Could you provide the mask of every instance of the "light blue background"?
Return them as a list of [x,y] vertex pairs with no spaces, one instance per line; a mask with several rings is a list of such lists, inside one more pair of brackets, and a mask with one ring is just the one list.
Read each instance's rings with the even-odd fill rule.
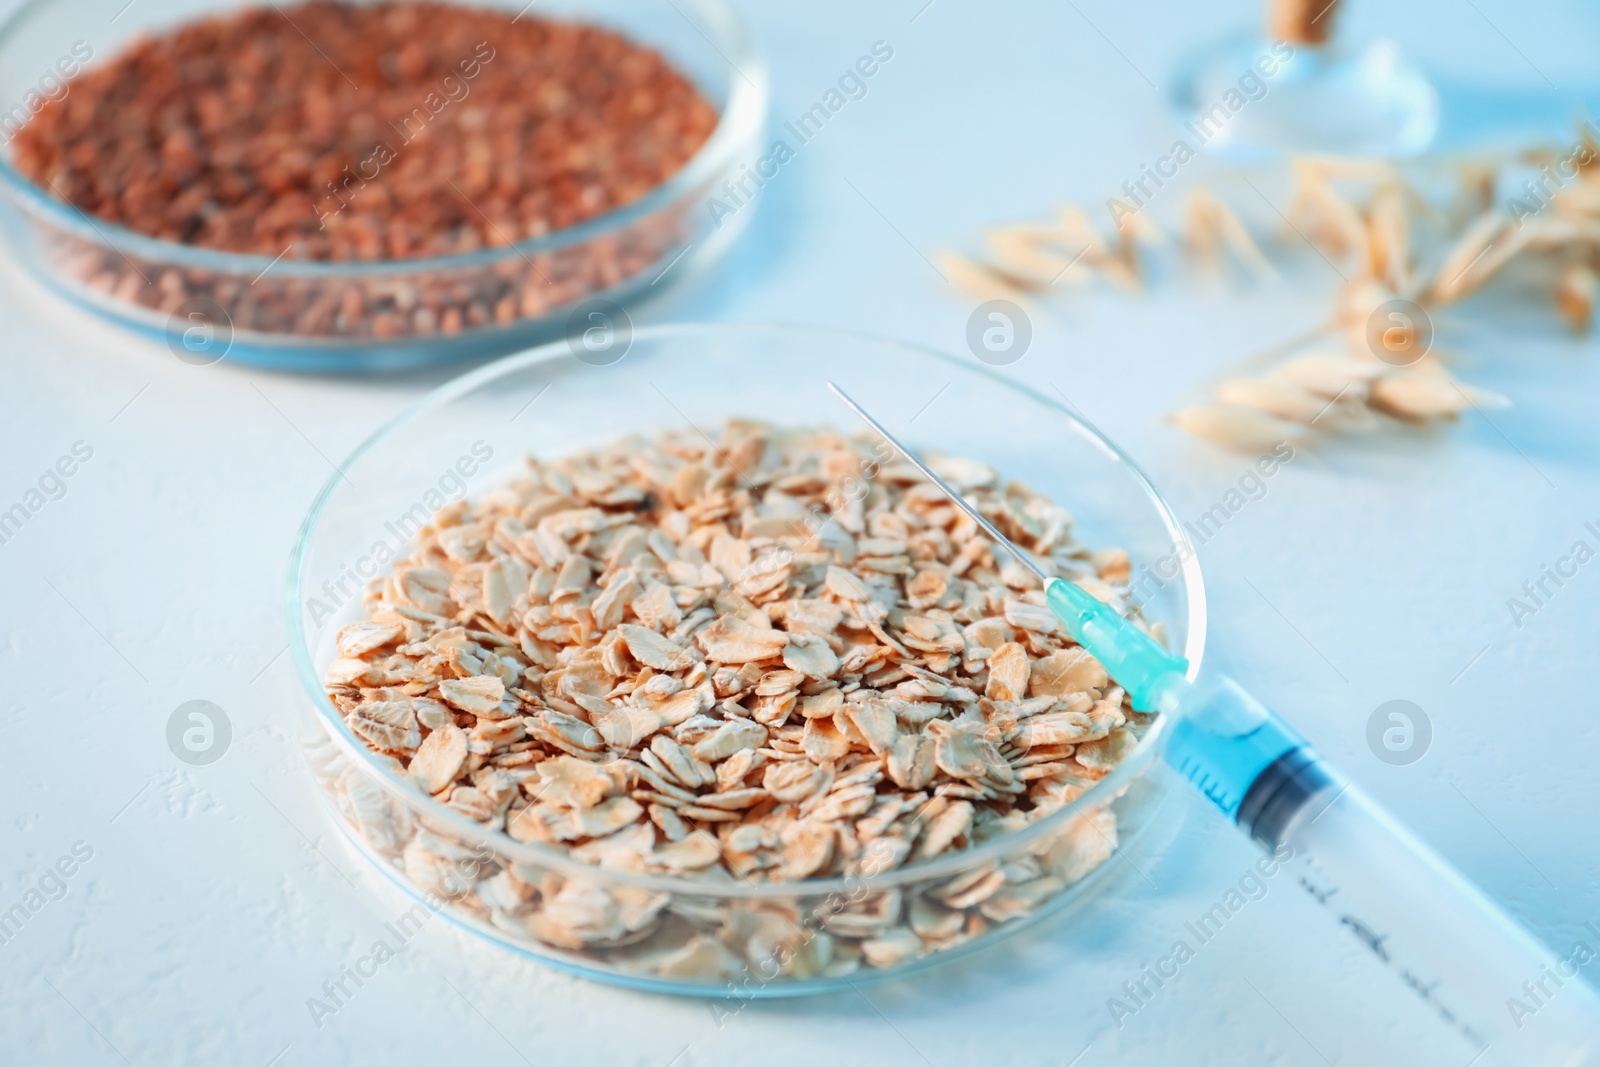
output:
[[[704,1004],[626,993],[551,974],[436,924],[319,1032],[303,1002],[366,947],[400,904],[338,849],[313,804],[285,712],[299,698],[282,647],[278,591],[293,530],[336,459],[440,376],[384,383],[292,379],[227,368],[200,371],[71,312],[7,262],[0,266],[4,415],[0,419],[0,499],[8,505],[77,438],[92,442],[96,456],[0,556],[7,684],[0,692],[1,906],[8,906],[76,839],[96,849],[67,892],[0,950],[0,1032],[35,1063],[138,1063],[540,1062],[815,1064],[1463,1064],[1467,1057],[1355,943],[1283,883],[1243,913],[1119,1032],[1104,1003],[1250,867],[1255,850],[1187,796],[1173,843],[1111,897],[1048,932],[924,980],[807,1002],[751,1006],[720,1025]],[[1504,603],[1600,518],[1595,345],[1566,338],[1543,309],[1528,301],[1451,317],[1439,343],[1463,354],[1462,376],[1513,397],[1516,407],[1455,426],[1303,455],[1201,551],[1211,600],[1211,653],[1539,935],[1563,948],[1600,914],[1595,832],[1600,568],[1591,565],[1518,630]],[[961,350],[971,300],[949,288],[922,257],[944,246],[976,251],[980,228],[1080,202],[1098,219],[1104,198],[1168,148],[1173,132],[1157,89],[1184,50],[1254,21],[1253,4],[1043,3],[767,3],[741,2],[769,56],[778,120],[803,112],[877,39],[891,43],[895,57],[762,194],[754,222],[728,259],[639,320],[728,319],[828,324]],[[1179,435],[1162,417],[1239,358],[1300,333],[1326,314],[1336,277],[1317,255],[1288,246],[1283,280],[1234,290],[1168,272],[1143,299],[1105,289],[1048,303],[1018,374],[1054,383],[1142,463],[1184,518],[1202,513],[1240,476],[1244,462]],[[1351,6],[1345,28],[1355,38],[1385,31],[1435,75],[1445,94],[1445,142],[1464,147],[1559,134],[1595,92],[1600,10],[1591,5],[1444,0]],[[160,725],[179,702],[214,699],[233,717],[236,753],[215,768],[183,768],[167,754]],[[1382,765],[1364,744],[1367,715],[1393,697],[1418,702],[1434,722],[1433,750],[1409,768]],[[1183,188],[1168,188],[1151,209],[1163,221],[1181,216]]]

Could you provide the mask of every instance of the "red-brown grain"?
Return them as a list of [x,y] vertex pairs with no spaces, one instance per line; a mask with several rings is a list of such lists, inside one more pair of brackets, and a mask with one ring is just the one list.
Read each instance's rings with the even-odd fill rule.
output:
[[[105,65],[77,77],[66,97],[43,108],[15,137],[14,160],[19,171],[87,213],[147,235],[211,248],[322,261],[401,259],[471,251],[556,231],[635,200],[677,172],[711,134],[718,114],[689,81],[658,54],[605,29],[498,11],[410,1],[360,5],[315,0],[295,6],[269,7],[188,23],[167,34],[139,41]],[[489,313],[516,314],[516,300]]]

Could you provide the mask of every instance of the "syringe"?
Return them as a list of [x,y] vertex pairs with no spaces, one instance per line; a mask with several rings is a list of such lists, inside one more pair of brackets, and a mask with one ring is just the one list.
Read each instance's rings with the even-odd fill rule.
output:
[[1447,1027],[1462,1037],[1474,1067],[1593,1067],[1600,1064],[1600,996],[1578,973],[1597,953],[1581,943],[1559,958],[1537,941],[1455,870],[1316,754],[1305,739],[1228,677],[1186,678],[1188,663],[1078,585],[1047,572],[834,384],[829,388],[1043,584],[1046,601],[1074,639],[1096,657],[1138,710],[1159,712],[1172,720],[1164,748],[1166,761],[1269,852],[1288,844],[1300,882],[1337,922],[1351,930]]

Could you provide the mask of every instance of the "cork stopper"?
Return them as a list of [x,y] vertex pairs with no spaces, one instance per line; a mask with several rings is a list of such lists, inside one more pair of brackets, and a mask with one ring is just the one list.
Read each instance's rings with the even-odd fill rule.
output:
[[1324,44],[1331,35],[1339,0],[1268,0],[1268,35],[1270,39],[1312,46]]

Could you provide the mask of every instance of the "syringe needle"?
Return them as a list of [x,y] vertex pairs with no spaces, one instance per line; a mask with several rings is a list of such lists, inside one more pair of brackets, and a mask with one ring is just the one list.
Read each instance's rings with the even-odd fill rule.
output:
[[829,381],[826,386],[863,421],[892,445],[910,463],[935,485],[959,508],[972,519],[996,542],[1010,553],[1026,568],[1040,579],[1042,583],[1047,583],[1052,579],[1033,557],[1011,541],[975,508],[836,384]]
[[1076,584],[1048,574],[1029,553],[1021,549],[832,381],[827,387],[863,421],[886,440],[993,539],[1041,580],[1049,607],[1077,642],[1089,650],[1124,688],[1140,711],[1153,709],[1187,670],[1187,661],[1170,652],[1143,631]]

